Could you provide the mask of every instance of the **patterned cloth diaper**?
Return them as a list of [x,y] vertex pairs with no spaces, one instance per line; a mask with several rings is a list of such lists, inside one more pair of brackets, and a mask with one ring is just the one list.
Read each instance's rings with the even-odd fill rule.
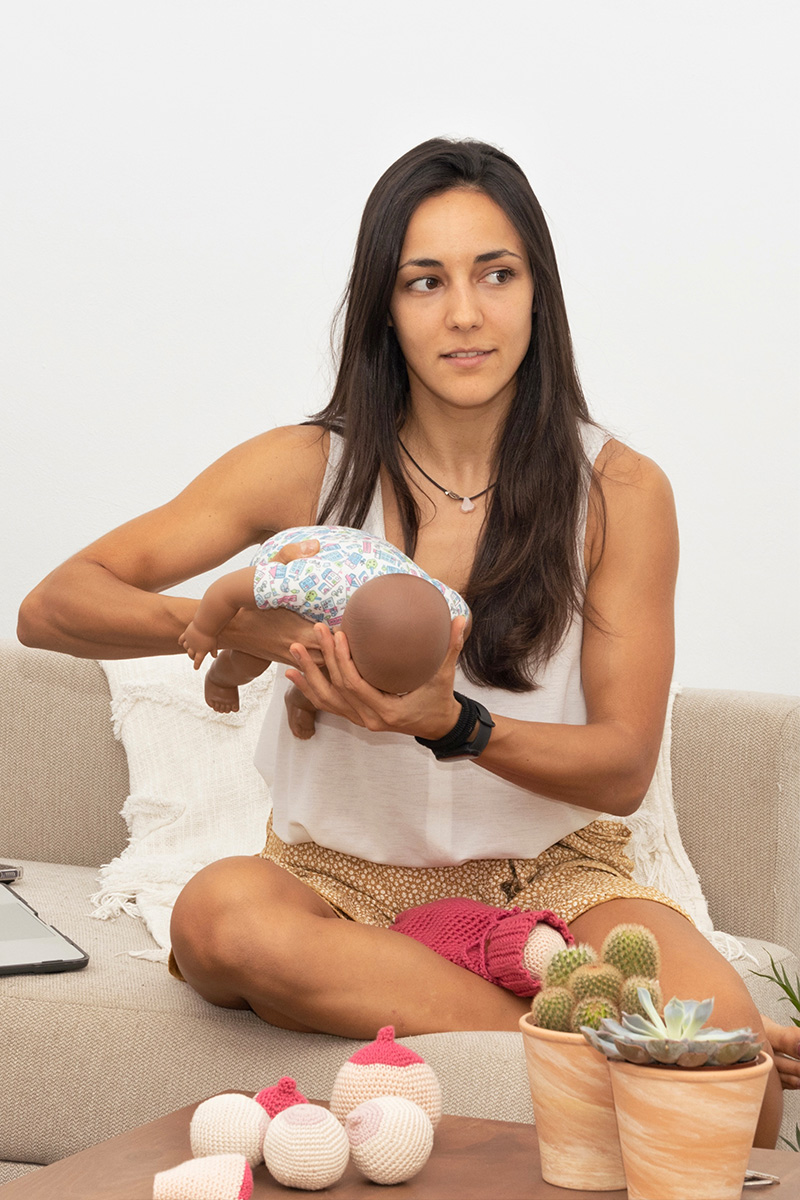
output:
[[[254,597],[259,608],[286,607],[313,621],[320,621],[335,629],[340,625],[348,599],[361,585],[376,577],[391,574],[408,574],[427,580],[440,590],[448,604],[452,618],[469,615],[469,607],[458,593],[430,576],[389,542],[359,530],[345,527],[315,526],[289,528],[268,539],[257,551],[251,563],[255,568]],[[321,550],[315,556],[300,558],[288,564],[270,561],[285,545],[311,539],[319,540]]]

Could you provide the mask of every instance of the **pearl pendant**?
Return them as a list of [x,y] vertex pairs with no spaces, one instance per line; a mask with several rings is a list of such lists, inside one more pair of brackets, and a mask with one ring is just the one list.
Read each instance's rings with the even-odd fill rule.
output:
[[467,513],[474,511],[475,506],[471,499],[465,496],[463,499],[460,507],[462,512]]

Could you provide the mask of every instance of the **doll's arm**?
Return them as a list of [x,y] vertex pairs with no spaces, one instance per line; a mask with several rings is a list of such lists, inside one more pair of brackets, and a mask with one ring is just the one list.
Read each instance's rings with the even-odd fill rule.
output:
[[199,668],[207,654],[217,656],[217,640],[219,635],[240,609],[256,609],[256,605],[253,592],[255,567],[248,567],[230,573],[213,582],[203,596],[191,621],[178,640],[194,662],[195,669]]

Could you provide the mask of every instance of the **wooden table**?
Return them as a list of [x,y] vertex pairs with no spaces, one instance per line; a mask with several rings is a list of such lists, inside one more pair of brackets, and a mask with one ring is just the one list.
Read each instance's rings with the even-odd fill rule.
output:
[[[437,1127],[432,1155],[420,1173],[407,1183],[389,1189],[369,1182],[350,1163],[343,1178],[333,1187],[312,1193],[283,1188],[270,1177],[263,1164],[254,1171],[253,1200],[280,1196],[286,1200],[303,1195],[350,1200],[517,1200],[625,1200],[627,1191],[581,1192],[555,1187],[541,1180],[536,1132],[533,1125],[445,1116]],[[191,1158],[189,1123],[197,1104],[190,1106],[0,1187],[0,1200],[152,1200],[153,1175]],[[771,1197],[775,1200],[796,1200],[800,1195],[800,1152],[756,1150],[751,1154],[750,1167],[780,1176],[781,1185],[758,1189],[746,1188],[743,1193],[745,1200]]]

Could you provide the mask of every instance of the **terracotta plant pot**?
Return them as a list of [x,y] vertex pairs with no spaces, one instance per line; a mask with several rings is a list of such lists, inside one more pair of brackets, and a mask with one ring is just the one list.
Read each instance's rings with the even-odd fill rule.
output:
[[527,1013],[520,1020],[540,1151],[542,1176],[549,1183],[576,1190],[605,1191],[623,1189],[626,1185],[608,1069],[606,1059],[589,1045],[582,1035],[547,1030],[533,1025]]
[[608,1062],[630,1200],[740,1200],[745,1172],[772,1061],[762,1052],[753,1063],[717,1068],[685,1069],[653,1065],[641,1066],[623,1062]]

